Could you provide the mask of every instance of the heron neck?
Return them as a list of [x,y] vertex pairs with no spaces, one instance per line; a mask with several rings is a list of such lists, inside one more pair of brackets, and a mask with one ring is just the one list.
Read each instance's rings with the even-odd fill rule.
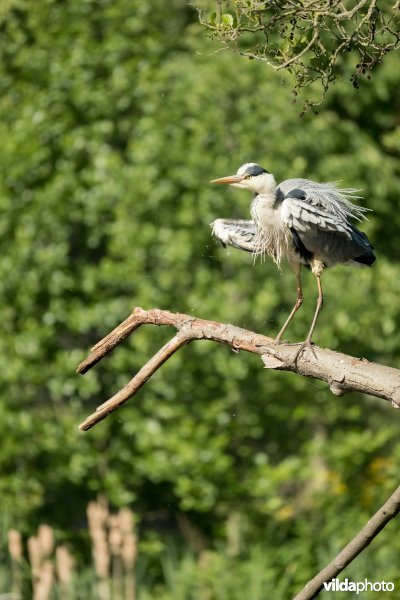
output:
[[281,225],[280,211],[278,211],[278,206],[275,191],[274,189],[272,193],[264,192],[256,195],[253,199],[251,206],[251,214],[258,227],[262,229],[267,229],[280,227]]

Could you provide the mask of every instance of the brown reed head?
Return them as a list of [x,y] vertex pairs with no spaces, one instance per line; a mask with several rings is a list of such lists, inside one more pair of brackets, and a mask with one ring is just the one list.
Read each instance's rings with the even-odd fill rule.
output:
[[42,523],[38,528],[37,537],[40,545],[41,553],[43,557],[48,557],[52,554],[54,547],[54,537],[52,528],[48,525]]
[[61,584],[66,585],[70,584],[72,579],[74,566],[74,559],[66,546],[57,546],[55,555],[56,559],[56,565],[57,577]]
[[22,561],[23,553],[23,548],[21,534],[16,530],[12,529],[8,531],[8,547],[9,553],[13,561],[18,562]]

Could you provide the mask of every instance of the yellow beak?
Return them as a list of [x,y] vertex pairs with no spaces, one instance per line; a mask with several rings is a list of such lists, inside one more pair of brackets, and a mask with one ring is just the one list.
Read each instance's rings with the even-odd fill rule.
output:
[[231,184],[238,183],[244,180],[244,176],[232,175],[234,176],[229,176],[217,179],[210,181],[210,183],[219,184]]

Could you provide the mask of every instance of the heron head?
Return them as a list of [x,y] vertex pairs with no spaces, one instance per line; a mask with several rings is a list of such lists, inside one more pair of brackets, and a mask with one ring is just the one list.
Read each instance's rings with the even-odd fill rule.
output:
[[218,179],[212,180],[211,183],[224,184],[228,184],[232,186],[249,190],[256,193],[268,193],[275,192],[276,184],[274,176],[261,166],[255,163],[244,163],[239,169],[236,175],[225,177]]

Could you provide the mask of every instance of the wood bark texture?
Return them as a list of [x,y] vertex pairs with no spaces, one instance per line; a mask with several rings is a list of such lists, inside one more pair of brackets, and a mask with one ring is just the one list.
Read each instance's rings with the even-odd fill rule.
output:
[[[176,330],[174,337],[161,348],[124,387],[110,399],[98,407],[94,413],[88,416],[80,426],[81,430],[88,430],[136,394],[158,368],[182,347],[195,340],[211,340],[228,346],[236,352],[243,351],[251,352],[259,355],[266,368],[293,372],[299,375],[316,378],[327,383],[333,394],[339,396],[352,391],[357,391],[389,401],[394,408],[400,408],[400,370],[370,362],[363,358],[357,358],[330,350],[313,346],[314,353],[307,347],[299,354],[299,345],[293,344],[277,343],[271,338],[231,325],[200,319],[193,316],[156,309],[144,310],[137,306],[130,316],[93,347],[88,357],[79,366],[76,372],[84,374],[143,324],[170,326]],[[367,547],[389,521],[400,512],[400,486],[369,521],[366,525],[329,564],[320,571],[296,596],[294,600],[307,600],[316,597],[323,588],[323,584],[334,578]]]
[[298,344],[276,343],[272,338],[228,324],[211,321],[184,314],[154,308],[147,311],[137,306],[130,316],[93,347],[88,357],[79,366],[76,372],[84,374],[143,324],[165,325],[176,329],[176,335],[156,354],[143,367],[125,386],[110,399],[98,407],[79,427],[83,430],[88,430],[136,394],[157,369],[177,351],[187,344],[195,340],[211,340],[229,346],[236,352],[243,351],[251,352],[259,355],[266,368],[287,371],[326,382],[334,395],[339,396],[352,391],[357,391],[389,401],[394,408],[400,408],[400,370],[371,362],[363,358],[357,358],[313,345],[315,355],[306,347],[298,357]]

